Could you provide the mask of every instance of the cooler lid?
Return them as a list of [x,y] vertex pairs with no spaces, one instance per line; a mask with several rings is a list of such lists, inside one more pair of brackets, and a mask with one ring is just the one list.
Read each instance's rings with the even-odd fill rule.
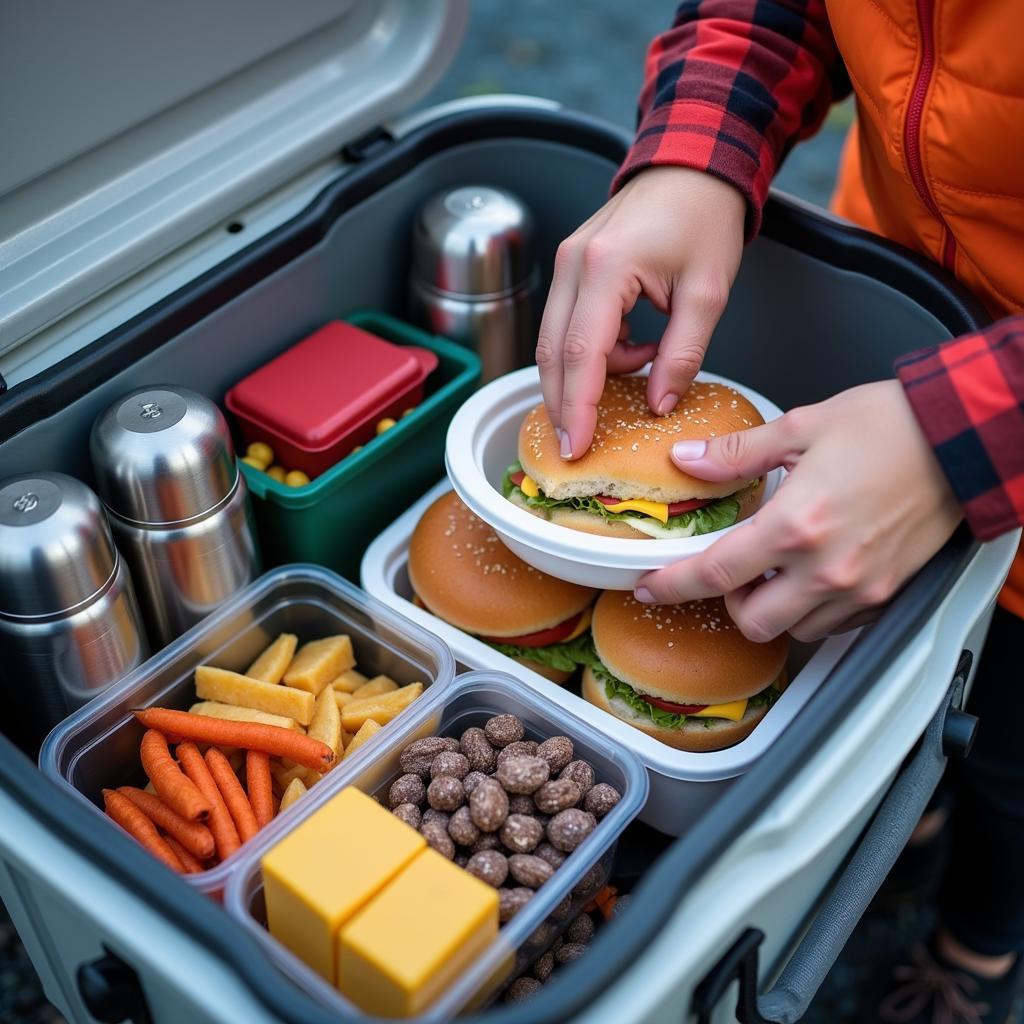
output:
[[305,0],[299,4],[268,0],[109,0],[99,5],[72,0],[2,4],[0,16],[0,268],[0,354],[215,225],[412,104],[439,79],[459,46],[469,0]]

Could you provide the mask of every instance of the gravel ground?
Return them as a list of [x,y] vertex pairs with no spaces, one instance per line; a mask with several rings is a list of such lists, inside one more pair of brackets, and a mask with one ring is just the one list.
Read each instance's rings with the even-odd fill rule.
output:
[[[514,6],[494,0],[475,0],[466,38],[453,68],[424,102],[431,103],[463,96],[507,92],[541,95],[618,124],[632,126],[646,48],[650,38],[668,24],[674,6],[670,3],[625,4],[614,0],[597,0],[570,6],[539,0],[520,0]],[[929,910],[913,904],[905,904],[865,920],[806,1019],[813,1024],[842,1024],[865,1021],[863,995],[878,988],[877,960],[923,930],[929,919]],[[46,1003],[25,952],[9,922],[0,916],[0,1024],[57,1024],[62,1017]],[[850,117],[849,106],[837,108],[818,137],[793,151],[778,178],[778,186],[815,203],[827,204],[842,137]]]

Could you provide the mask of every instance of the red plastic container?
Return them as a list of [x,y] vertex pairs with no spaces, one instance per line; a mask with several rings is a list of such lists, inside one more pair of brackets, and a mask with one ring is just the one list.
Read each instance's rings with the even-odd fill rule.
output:
[[376,424],[384,417],[398,419],[405,410],[423,401],[425,380],[438,364],[437,355],[425,349],[396,345],[346,322],[332,321],[238,383],[227,394],[224,401],[237,422],[246,444],[263,440],[275,451],[275,462],[289,470],[300,469],[312,478],[322,473],[375,435]]

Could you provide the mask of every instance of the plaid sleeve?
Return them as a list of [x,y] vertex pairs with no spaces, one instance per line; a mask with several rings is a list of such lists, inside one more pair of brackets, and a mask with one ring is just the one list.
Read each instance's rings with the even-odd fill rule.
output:
[[672,29],[654,39],[648,51],[636,139],[612,186],[613,193],[638,171],[653,165],[678,165],[706,171],[736,186],[748,200],[747,237],[752,238],[759,229],[762,209],[770,183],[782,159],[795,142],[816,132],[832,102],[849,92],[849,82],[830,29],[824,0],[685,0],[679,5]]
[[1024,315],[999,321],[986,330],[912,353],[897,361],[896,370],[915,413],[946,474],[976,537],[986,541],[1024,524]]

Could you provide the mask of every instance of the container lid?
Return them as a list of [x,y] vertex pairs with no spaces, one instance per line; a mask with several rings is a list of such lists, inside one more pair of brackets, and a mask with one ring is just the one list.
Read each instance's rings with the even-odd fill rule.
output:
[[15,617],[39,617],[67,611],[92,599],[103,590],[116,571],[117,556],[102,506],[94,493],[84,483],[63,474],[45,471],[0,480],[0,615]]
[[319,162],[337,154],[343,145],[412,106],[439,78],[458,49],[469,0],[307,0],[295,5],[267,0],[180,0],[168,4],[117,0],[94,6],[75,0],[49,0],[44,4],[5,4],[0,43],[0,129],[4,156],[0,166],[0,352],[10,349]]
[[442,293],[472,296],[496,295],[515,289],[529,278],[534,268],[533,240],[534,234],[533,218],[526,204],[512,193],[491,186],[471,185],[440,192],[431,197],[420,209],[414,224],[414,272],[422,283]]
[[319,451],[339,441],[361,423],[419,385],[437,365],[437,355],[425,349],[396,345],[344,321],[329,323],[248,376],[228,392],[225,403],[230,411],[306,450]]
[[229,428],[217,405],[200,394],[178,386],[160,385],[135,390],[115,402],[94,422],[90,444],[98,491],[109,509],[122,518],[146,525],[178,524],[211,511],[233,491],[238,475]]

